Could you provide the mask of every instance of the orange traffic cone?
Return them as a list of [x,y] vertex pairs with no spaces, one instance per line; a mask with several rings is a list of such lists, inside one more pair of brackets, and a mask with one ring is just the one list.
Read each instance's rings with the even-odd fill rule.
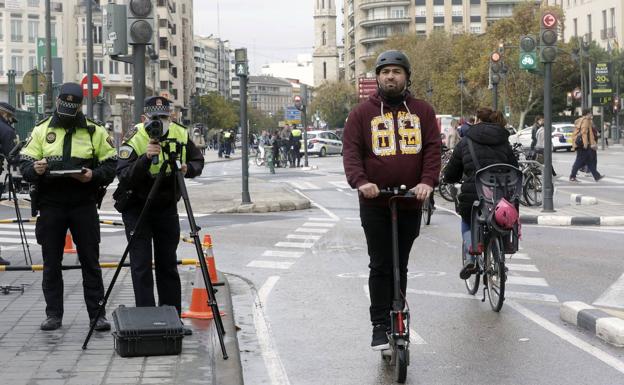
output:
[[205,258],[208,268],[210,279],[213,284],[218,284],[218,279],[215,260],[212,248],[212,242],[210,234],[206,234],[203,241],[204,253]]
[[74,248],[73,247],[73,243],[71,233],[68,232],[66,235],[65,243],[63,252],[66,254],[68,253],[71,254],[76,254],[77,252],[78,251]]
[[[207,319],[213,319],[214,315],[212,309],[208,304],[209,297],[208,292],[205,286],[201,269],[198,264],[196,268],[195,278],[190,307],[188,311],[182,313],[182,318]],[[224,312],[220,312],[221,316],[225,314]]]

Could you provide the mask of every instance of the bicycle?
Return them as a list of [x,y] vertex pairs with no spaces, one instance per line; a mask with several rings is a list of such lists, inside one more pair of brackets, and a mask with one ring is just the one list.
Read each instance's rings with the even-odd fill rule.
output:
[[542,179],[543,171],[543,164],[535,160],[535,152],[532,150],[525,150],[520,143],[513,144],[513,151],[515,156],[518,161],[521,172],[522,171],[524,180],[523,185],[523,193],[520,199],[520,203],[525,206],[538,206],[542,204],[543,188],[543,183]]
[[454,200],[452,188],[453,188],[453,184],[445,183],[443,182],[443,178],[444,170],[446,166],[449,162],[451,158],[453,151],[449,148],[443,145],[441,152],[441,160],[440,183],[438,186],[438,191],[441,197],[449,202],[453,202]]
[[435,208],[433,193],[429,194],[429,198],[424,201],[423,202],[421,208],[422,222],[426,225],[430,225],[432,215]]
[[401,383],[405,382],[407,374],[407,366],[409,366],[409,339],[410,327],[409,329],[410,317],[409,306],[405,296],[400,289],[399,253],[398,228],[398,217],[397,202],[403,200],[416,199],[412,192],[403,185],[398,188],[388,188],[380,190],[380,195],[390,196],[389,204],[391,212],[392,234],[393,287],[393,298],[392,309],[390,313],[391,327],[389,338],[389,342],[390,348],[381,352],[382,359],[392,366],[394,366],[394,374],[396,382]]
[[[475,295],[478,289],[482,275],[483,277],[483,295],[482,302],[485,302],[485,292],[487,291],[490,305],[493,311],[500,312],[505,298],[505,284],[507,277],[507,269],[505,265],[505,254],[512,254],[518,250],[519,230],[519,224],[516,220],[510,228],[504,228],[496,223],[494,216],[496,206],[503,198],[507,200],[518,210],[520,197],[522,190],[522,172],[517,168],[507,164],[493,164],[477,171],[475,175],[475,182],[477,193],[479,199],[473,203],[471,218],[471,243],[469,249],[469,253],[477,256],[475,272],[469,278],[464,281],[468,294]],[[462,264],[466,257],[462,255]]]

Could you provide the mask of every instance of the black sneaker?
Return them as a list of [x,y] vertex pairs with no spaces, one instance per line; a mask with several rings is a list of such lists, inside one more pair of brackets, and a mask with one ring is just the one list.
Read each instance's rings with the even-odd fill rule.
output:
[[41,323],[40,328],[41,330],[46,331],[52,331],[58,329],[62,326],[62,322],[61,318],[57,317],[47,317],[46,320]]
[[[112,328],[110,324],[105,317],[101,317],[99,318],[98,318],[94,328],[94,330],[99,331],[108,331]],[[94,325],[93,324],[93,321],[91,321],[90,326]]]
[[606,176],[603,174],[599,176],[600,177],[595,178],[596,183],[597,182],[604,178]]
[[463,280],[469,279],[471,275],[476,272],[476,267],[474,263],[470,262],[466,263],[460,272],[459,277]]
[[378,324],[373,327],[372,337],[371,348],[376,351],[382,350],[389,349],[388,328],[386,325]]

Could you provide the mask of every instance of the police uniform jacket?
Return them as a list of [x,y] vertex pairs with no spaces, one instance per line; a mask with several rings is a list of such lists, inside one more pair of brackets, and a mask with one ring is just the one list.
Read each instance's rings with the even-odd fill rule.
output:
[[[115,200],[120,200],[125,195],[130,205],[139,204],[144,204],[163,163],[167,161],[168,157],[164,148],[158,158],[158,164],[153,164],[151,160],[147,158],[146,151],[150,139],[141,122],[132,129],[126,136],[123,144],[120,148],[117,172],[120,183],[118,188],[114,195]],[[190,139],[186,127],[171,121],[165,140],[161,140],[161,147],[168,147],[174,153],[177,141],[180,150],[179,159],[181,164],[187,164],[186,178],[191,178],[201,175],[204,164],[204,158],[200,151]],[[175,177],[171,172],[170,166],[167,166],[166,173],[152,204],[154,206],[165,206],[178,201],[181,196],[179,189],[175,187]]]
[[16,134],[15,130],[4,118],[0,116],[0,140],[1,152],[3,156],[7,159],[10,152],[16,144]]
[[[70,205],[74,206],[89,203],[96,203],[98,188],[109,184],[114,180],[117,156],[112,140],[104,127],[96,122],[85,118],[83,114],[79,112],[76,125],[69,129],[63,128],[55,114],[37,123],[32,132],[30,137],[20,153],[20,170],[25,180],[38,185],[39,201],[41,205],[63,206]],[[84,183],[67,176],[55,176],[50,174],[49,170],[72,169],[78,169],[84,167],[92,170],[92,178],[90,182]],[[46,158],[49,168],[43,175],[39,175],[35,172],[33,162]]]

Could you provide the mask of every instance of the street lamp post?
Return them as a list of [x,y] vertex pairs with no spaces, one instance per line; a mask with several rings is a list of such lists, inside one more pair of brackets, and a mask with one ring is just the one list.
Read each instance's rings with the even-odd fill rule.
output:
[[458,83],[460,86],[460,119],[464,118],[463,117],[463,95],[465,82],[466,82],[464,77],[463,70],[460,74],[460,78],[458,82]]
[[236,74],[239,78],[240,84],[240,118],[242,149],[242,204],[248,204],[252,203],[250,198],[249,187],[249,171],[248,154],[249,150],[248,141],[248,127],[247,104],[247,83],[248,69],[247,52],[246,48],[235,49],[235,64]]

